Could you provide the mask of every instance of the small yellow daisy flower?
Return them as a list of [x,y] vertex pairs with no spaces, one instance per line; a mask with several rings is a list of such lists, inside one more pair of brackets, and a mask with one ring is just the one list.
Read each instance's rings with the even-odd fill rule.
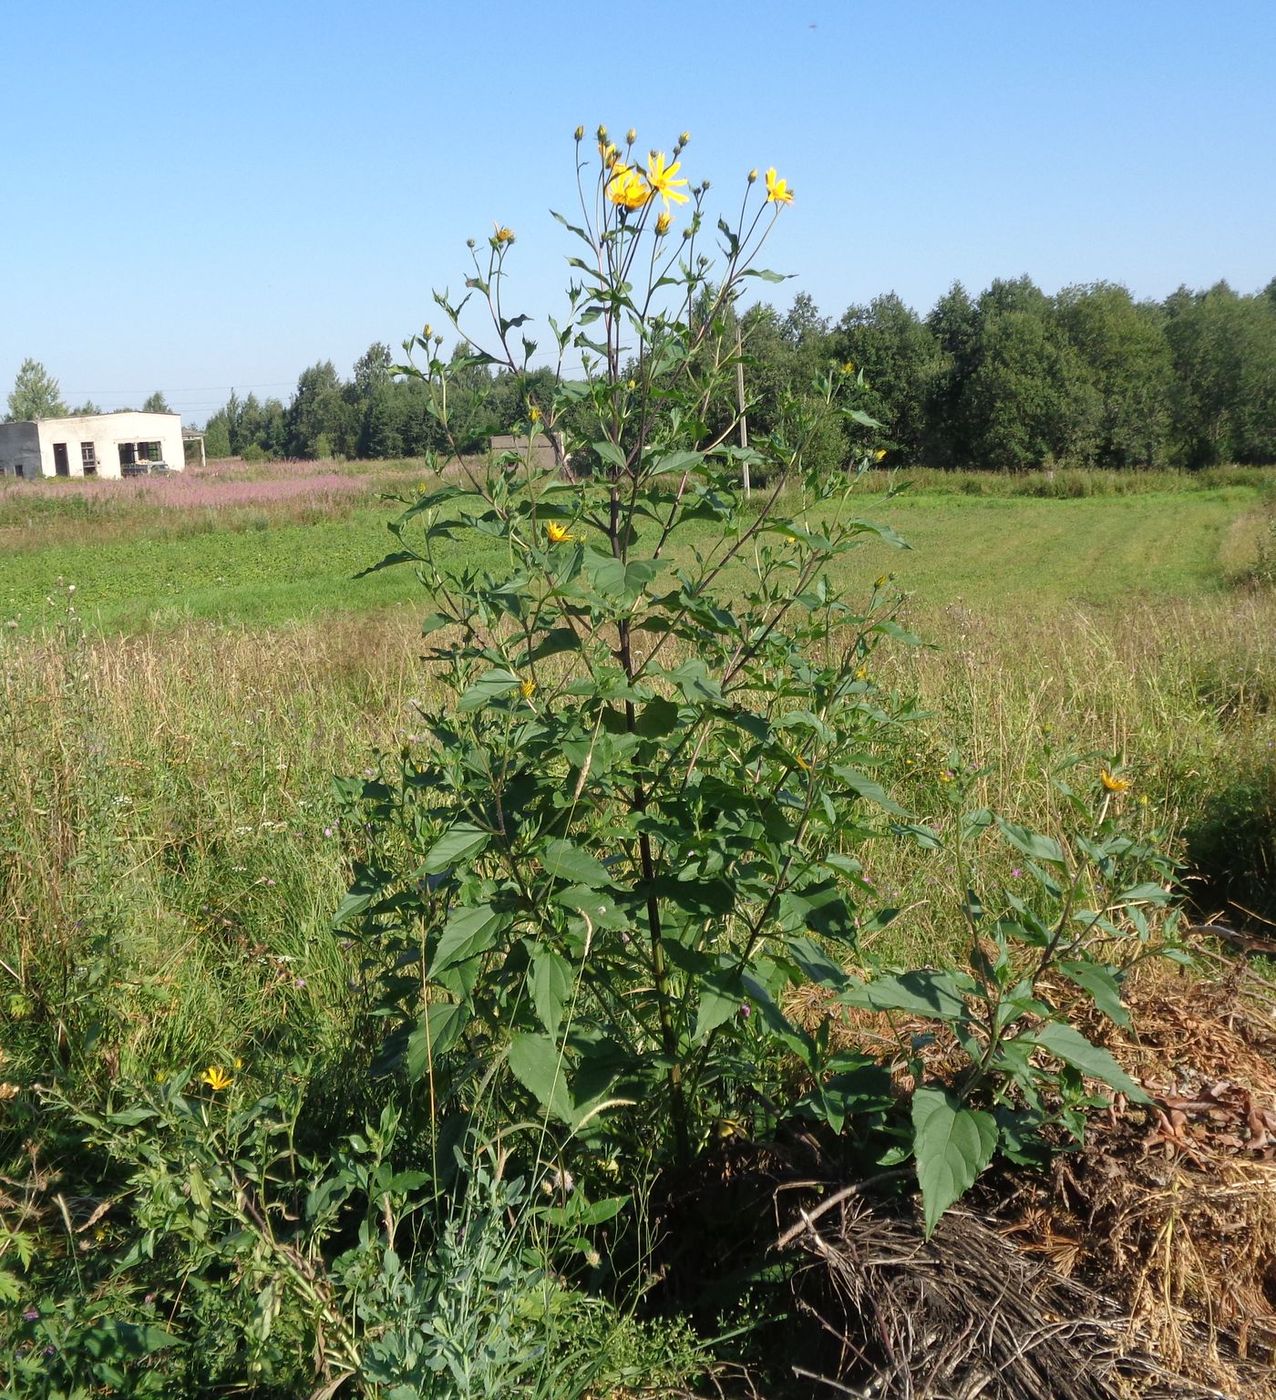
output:
[[507,226],[503,226],[498,223],[495,226],[494,241],[498,244],[504,245],[513,243],[515,240],[515,235],[512,229]]
[[686,178],[674,179],[682,164],[676,159],[672,164],[668,164],[663,152],[650,152],[646,175],[652,192],[660,196],[665,202],[666,210],[670,200],[679,203],[686,203],[689,197],[680,189],[688,184]]
[[537,683],[533,680],[528,678],[521,681],[519,687],[521,695],[526,699],[531,699],[537,689]]
[[1100,772],[1100,780],[1104,789],[1113,793],[1123,793],[1129,791],[1133,784],[1131,779],[1115,775],[1105,768]]
[[228,1088],[232,1082],[232,1077],[225,1072],[221,1066],[214,1064],[208,1067],[200,1077],[200,1081],[208,1086],[215,1092]]
[[613,168],[611,177],[607,185],[607,195],[613,204],[631,211],[641,208],[651,199],[653,192],[639,172],[619,162]]
[[555,521],[549,521],[545,528],[549,542],[555,544],[573,541],[574,537],[565,526]]
[[769,167],[766,172],[767,202],[779,204],[791,204],[795,195],[789,187],[786,179],[779,178],[775,167]]

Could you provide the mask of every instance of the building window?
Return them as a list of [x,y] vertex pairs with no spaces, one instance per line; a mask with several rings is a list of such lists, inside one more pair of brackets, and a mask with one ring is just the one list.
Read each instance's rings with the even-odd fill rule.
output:
[[137,446],[139,459],[154,462],[160,461],[162,457],[161,444],[158,440],[149,442],[139,442]]
[[82,467],[84,475],[97,475],[97,462],[95,446],[93,442],[81,442]]
[[123,442],[119,444],[119,454],[121,467],[132,465],[136,460],[136,447],[134,443],[130,442]]
[[15,466],[15,472],[17,477],[21,478],[25,478],[25,471],[24,464],[18,462]]

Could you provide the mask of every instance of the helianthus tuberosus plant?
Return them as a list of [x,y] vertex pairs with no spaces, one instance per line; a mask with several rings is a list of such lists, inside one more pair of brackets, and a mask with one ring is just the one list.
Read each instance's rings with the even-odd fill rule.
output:
[[[786,1112],[817,1120],[877,1166],[914,1156],[932,1220],[993,1156],[1057,1116],[1060,1084],[1074,1113],[1082,1071],[1128,1085],[1103,1055],[1033,1030],[1059,1016],[1040,994],[1041,979],[1089,959],[1074,900],[1143,858],[1127,847],[1063,846],[973,809],[930,827],[914,822],[872,775],[911,715],[874,681],[873,651],[885,640],[908,644],[888,578],[843,558],[865,545],[903,542],[853,509],[856,472],[873,462],[872,420],[855,407],[858,375],[833,364],[772,433],[741,448],[734,309],[754,278],[776,280],[757,257],[795,193],[774,167],[742,178],[735,217],[709,221],[708,184],[683,173],[688,136],[642,157],[633,132],[619,148],[600,126],[595,147],[577,131],[577,216],[555,215],[576,241],[565,316],[534,341],[506,295],[515,241],[503,224],[475,255],[465,297],[435,296],[463,349],[446,360],[430,327],[405,347],[446,432],[451,377],[491,365],[527,378],[527,448],[477,463],[456,453],[391,526],[398,547],[376,567],[414,566],[429,597],[430,664],[447,677],[451,703],[425,715],[426,736],[375,782],[341,785],[372,839],[339,918],[395,966],[385,983],[390,1057],[425,1087],[439,1142],[455,1142],[481,1107],[508,1123],[532,1122],[541,1157],[587,1149],[593,1162],[630,1147],[685,1161],[722,1121],[769,1133]],[[862,868],[868,843],[885,835],[973,867],[979,842],[1000,836],[1035,859],[1041,907],[990,923],[972,892],[953,913],[971,927],[972,974],[853,975],[858,935],[887,921]],[[910,1113],[884,1065],[831,1043],[828,1018],[811,1030],[785,1011],[802,986],[838,1004],[947,1021],[972,1064],[961,1085],[927,1086],[919,1061]],[[861,439],[857,458],[834,472],[810,464],[807,450],[827,417],[840,417]],[[1033,1088],[1036,1055],[1064,1062],[1045,1098]],[[1104,1001],[1115,983],[1073,968],[1072,981]],[[1116,929],[1125,903],[1107,900],[1088,926]],[[555,365],[551,388],[532,368],[546,351]]]
[[[481,468],[458,457],[393,525],[400,547],[385,563],[414,564],[436,608],[425,627],[440,640],[432,660],[450,674],[455,705],[430,717],[430,744],[404,756],[402,775],[384,806],[422,848],[415,884],[400,870],[365,871],[344,913],[385,935],[418,940],[427,1007],[407,1046],[408,1063],[447,1097],[463,1064],[503,1056],[534,1107],[569,1133],[605,1137],[616,1117],[655,1126],[667,1152],[683,1158],[723,1112],[761,1108],[749,1094],[778,1038],[819,1054],[784,1016],[777,998],[819,935],[850,944],[859,918],[857,842],[891,803],[869,775],[875,730],[902,722],[866,676],[873,647],[896,629],[887,592],[868,583],[852,603],[827,578],[828,563],[870,539],[901,542],[851,509],[854,472],[812,473],[803,456],[818,419],[795,412],[781,431],[744,449],[735,445],[735,406],[725,431],[708,427],[734,399],[737,347],[727,321],[757,268],[756,257],[793,194],[783,179],[742,180],[737,218],[708,224],[707,187],[683,173],[686,137],[643,158],[599,129],[596,155],[578,140],[579,218],[559,218],[578,241],[565,320],[549,323],[555,387],[526,425],[552,445],[554,460],[514,452]],[[411,343],[440,422],[448,427],[448,381],[459,365],[494,364],[525,375],[539,347],[505,306],[510,242],[492,238],[462,300],[437,299],[469,352],[444,362],[432,332]],[[873,424],[849,402],[856,381],[831,365],[818,389],[821,411]],[[499,542],[499,563],[472,566],[450,545],[466,537]],[[739,486],[746,464],[767,492],[748,501]]]

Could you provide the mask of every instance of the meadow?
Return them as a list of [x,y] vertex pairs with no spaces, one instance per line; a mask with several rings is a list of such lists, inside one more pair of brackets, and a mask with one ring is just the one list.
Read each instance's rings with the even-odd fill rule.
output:
[[[71,1267],[84,1222],[52,1207],[39,1174],[65,1175],[62,1201],[79,1191],[69,1141],[44,1127],[33,1085],[55,1083],[62,1098],[104,1111],[116,1087],[231,1065],[243,1091],[327,1093],[319,1120],[354,1127],[386,1102],[369,1073],[376,1002],[368,962],[333,923],[365,841],[331,785],[335,774],[378,780],[426,742],[422,713],[444,698],[436,673],[421,661],[425,599],[409,568],[354,578],[389,549],[387,492],[412,498],[422,469],[409,463],[249,467],[233,463],[158,483],[19,484],[0,493],[0,662],[6,711],[0,741],[0,1076],[15,1092],[0,1105],[6,1216],[0,1259],[12,1303],[30,1302],[34,1239]],[[932,818],[955,753],[972,773],[972,799],[1045,830],[1059,800],[1051,779],[1061,755],[1130,775],[1119,800],[1132,830],[1162,842],[1183,862],[1184,887],[1200,919],[1223,911],[1238,926],[1276,918],[1276,593],[1261,577],[1276,515],[1276,472],[1219,470],[1206,475],[1007,477],[915,473],[911,479],[864,478],[856,508],[900,532],[908,551],[875,539],[836,562],[843,581],[865,590],[889,573],[901,620],[924,644],[882,651],[876,681],[919,716],[875,755],[874,775],[919,821]],[[957,952],[964,934],[951,912],[960,893],[914,849],[881,839],[862,855],[866,886],[903,913],[873,937],[875,954],[893,963],[936,964]],[[642,1329],[623,1335],[626,1366],[694,1378],[705,1353],[666,1330],[658,1346]],[[108,1207],[92,1224],[105,1248],[128,1233]],[[298,1062],[333,1065],[327,1092],[298,1072]]]

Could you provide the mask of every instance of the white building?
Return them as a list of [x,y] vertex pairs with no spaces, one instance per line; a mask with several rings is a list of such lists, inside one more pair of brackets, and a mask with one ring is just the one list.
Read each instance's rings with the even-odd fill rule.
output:
[[185,461],[180,414],[124,411],[115,413],[0,423],[0,475],[25,477],[58,476],[116,478],[159,470],[182,471]]

